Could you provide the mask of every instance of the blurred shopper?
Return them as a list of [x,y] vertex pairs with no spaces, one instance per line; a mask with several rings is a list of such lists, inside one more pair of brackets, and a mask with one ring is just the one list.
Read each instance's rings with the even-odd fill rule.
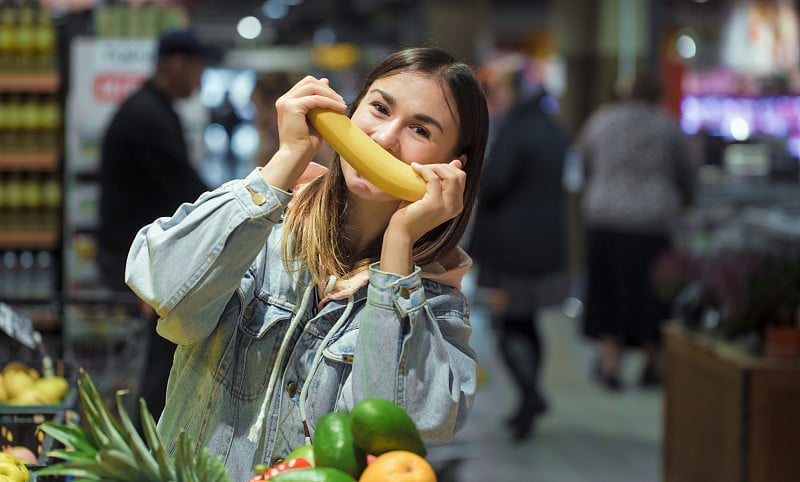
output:
[[282,71],[261,73],[257,78],[251,97],[255,112],[253,120],[253,124],[259,135],[259,146],[255,160],[255,164],[260,166],[266,163],[278,149],[278,124],[275,103],[279,97],[285,93],[293,84],[287,73]]
[[[262,166],[271,159],[277,150],[279,142],[277,112],[275,104],[278,98],[286,92],[293,84],[295,80],[289,73],[282,71],[261,73],[257,79],[251,97],[255,111],[253,121],[259,135],[259,146],[254,163],[258,166]],[[312,161],[327,167],[334,155],[333,149],[325,141]]]
[[471,236],[469,251],[478,263],[478,286],[494,288],[496,302],[491,307],[493,328],[497,331],[499,349],[519,393],[519,404],[513,416],[507,420],[514,440],[522,440],[529,436],[536,418],[546,411],[547,405],[540,386],[540,376],[543,359],[543,344],[537,328],[537,315],[542,303],[537,296],[543,280],[563,270],[565,258],[564,195],[562,184],[563,163],[570,141],[566,132],[551,114],[544,109],[549,96],[540,84],[527,80],[525,63],[502,73],[486,87],[493,111],[493,136],[480,186],[479,201]]
[[584,163],[586,176],[583,210],[587,231],[587,296],[583,332],[598,342],[599,359],[594,369],[597,379],[609,389],[621,389],[619,374],[621,350],[627,346],[644,350],[644,363],[639,382],[647,387],[660,383],[660,328],[669,313],[668,305],[658,298],[650,282],[650,270],[656,258],[670,247],[671,230],[682,210],[692,202],[695,183],[695,166],[686,137],[675,120],[658,106],[663,94],[661,80],[651,72],[642,72],[634,81],[629,95],[610,105],[601,107],[587,120],[579,137],[579,148]]
[[[173,105],[176,100],[188,98],[198,89],[203,72],[209,62],[217,62],[221,56],[221,51],[204,43],[190,30],[175,30],[164,33],[159,39],[156,64],[153,75],[120,106],[110,121],[102,141],[100,180],[101,189],[98,263],[104,285],[113,292],[130,292],[124,281],[125,261],[136,232],[145,224],[158,217],[172,214],[181,203],[194,201],[197,196],[208,189],[191,164],[181,121]],[[149,349],[140,392],[155,415],[163,409],[167,380],[175,346],[157,335],[154,325],[147,328]],[[152,319],[154,313],[151,309],[143,315]]]

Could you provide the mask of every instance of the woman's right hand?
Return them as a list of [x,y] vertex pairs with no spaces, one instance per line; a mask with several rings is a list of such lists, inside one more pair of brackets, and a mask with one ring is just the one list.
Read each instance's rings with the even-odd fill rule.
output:
[[342,96],[330,87],[328,79],[324,78],[319,79],[307,75],[276,101],[279,138],[279,148],[272,158],[261,170],[262,178],[270,185],[286,190],[291,189],[319,150],[323,142],[322,138],[311,126],[307,119],[307,114],[314,108],[327,108],[342,112],[348,107]]

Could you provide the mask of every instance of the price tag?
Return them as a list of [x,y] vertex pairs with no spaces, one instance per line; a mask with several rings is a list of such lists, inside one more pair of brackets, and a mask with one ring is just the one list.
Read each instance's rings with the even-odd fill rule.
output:
[[33,334],[34,332],[32,322],[29,318],[17,312],[5,303],[0,302],[0,329],[12,338],[31,349],[35,349],[36,345]]

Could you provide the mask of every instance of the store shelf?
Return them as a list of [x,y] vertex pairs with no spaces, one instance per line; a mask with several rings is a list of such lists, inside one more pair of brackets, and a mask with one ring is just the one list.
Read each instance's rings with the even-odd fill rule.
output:
[[10,152],[0,153],[0,171],[55,171],[58,166],[58,153],[51,151],[46,151],[42,152]]
[[18,248],[22,247],[34,249],[54,249],[58,247],[59,243],[58,234],[57,230],[38,229],[34,230],[0,231],[0,248]]
[[49,93],[56,92],[60,86],[60,81],[59,76],[55,73],[47,73],[37,74],[39,73],[21,74],[0,74],[0,91],[11,92],[36,92]]

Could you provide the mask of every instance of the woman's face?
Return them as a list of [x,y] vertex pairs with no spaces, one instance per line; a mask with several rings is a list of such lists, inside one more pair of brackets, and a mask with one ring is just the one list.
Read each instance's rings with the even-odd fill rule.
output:
[[[352,121],[387,151],[406,163],[416,162],[422,164],[444,163],[452,161],[459,134],[459,125],[454,113],[450,108],[448,92],[447,97],[440,83],[423,74],[408,72],[384,77],[374,82],[352,115]],[[392,196],[385,193],[364,178],[348,164],[346,159],[342,159],[342,169],[349,191],[360,198],[381,201],[398,200]]]

